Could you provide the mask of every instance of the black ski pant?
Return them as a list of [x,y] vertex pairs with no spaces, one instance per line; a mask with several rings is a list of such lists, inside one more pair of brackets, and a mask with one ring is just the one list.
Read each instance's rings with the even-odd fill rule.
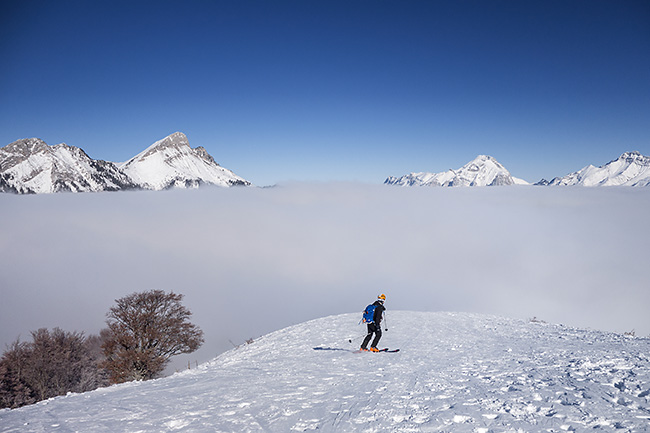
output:
[[368,333],[363,342],[361,346],[362,349],[367,349],[367,346],[371,339],[374,333],[375,337],[370,346],[376,348],[381,338],[382,334],[381,327],[373,323],[367,324]]

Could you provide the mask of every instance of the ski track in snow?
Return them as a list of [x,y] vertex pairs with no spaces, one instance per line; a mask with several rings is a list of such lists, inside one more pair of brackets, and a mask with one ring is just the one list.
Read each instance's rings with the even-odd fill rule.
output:
[[194,369],[159,380],[123,384],[83,394],[72,394],[14,410],[0,410],[0,431],[5,432],[306,432],[532,432],[593,431],[650,432],[650,406],[649,339],[474,314],[402,312],[389,312],[390,331],[384,333],[380,347],[402,348],[399,353],[356,353],[346,350],[313,350],[314,346],[356,350],[365,329],[356,325],[361,314],[349,314],[319,319],[271,333]]

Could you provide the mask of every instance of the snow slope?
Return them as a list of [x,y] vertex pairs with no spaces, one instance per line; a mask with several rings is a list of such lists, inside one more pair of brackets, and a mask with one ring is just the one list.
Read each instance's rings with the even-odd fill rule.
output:
[[179,131],[156,142],[139,154],[127,161],[118,165],[122,171],[128,175],[133,182],[146,189],[160,190],[172,187],[195,188],[204,183],[221,186],[250,185],[250,183],[229,170],[219,166],[203,147],[191,148],[185,135]]
[[459,186],[488,186],[511,185],[517,184],[522,185],[528,184],[528,182],[512,177],[508,170],[495,159],[490,156],[480,154],[477,158],[457,170],[449,170],[445,172],[437,173],[430,173],[426,172],[418,173],[411,173],[407,175],[399,177],[391,176],[385,180],[385,184],[401,186],[444,186],[448,187]]
[[650,157],[644,156],[637,152],[626,152],[615,160],[611,161],[603,166],[597,167],[590,165],[576,172],[567,175],[563,177],[557,177],[547,184],[551,185],[560,185],[564,186],[569,185],[594,186],[650,186]]
[[198,368],[153,381],[123,384],[83,394],[60,397],[19,409],[0,411],[0,427],[3,432],[280,432],[303,431],[338,432],[420,432],[424,431],[473,432],[650,431],[650,340],[547,324],[462,313],[395,312],[388,310],[389,331],[384,333],[382,346],[402,348],[400,353],[354,353],[364,328],[357,324],[361,313],[327,317],[279,330],[221,355]]

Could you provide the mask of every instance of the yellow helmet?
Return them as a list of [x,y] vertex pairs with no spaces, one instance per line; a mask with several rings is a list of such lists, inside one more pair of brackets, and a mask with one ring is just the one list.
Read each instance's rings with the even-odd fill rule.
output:
[[383,301],[387,300],[386,299],[386,298],[385,294],[382,294],[378,296],[378,300],[379,299]]

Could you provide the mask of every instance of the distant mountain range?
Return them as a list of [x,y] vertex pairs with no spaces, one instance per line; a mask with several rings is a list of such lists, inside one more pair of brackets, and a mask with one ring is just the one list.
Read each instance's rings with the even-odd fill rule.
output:
[[[233,186],[251,186],[250,182],[221,167],[203,147],[191,148],[185,134],[177,132],[154,143],[142,152],[125,162],[119,163],[92,159],[80,148],[63,144],[50,146],[38,138],[20,139],[0,149],[0,192],[10,192],[22,194],[65,192],[89,192],[131,190],[135,189],[160,190],[175,188],[196,188],[202,185]],[[384,183],[388,185],[407,186],[431,186],[454,187],[529,185],[526,181],[513,177],[507,169],[491,156],[481,155],[459,169],[436,173],[422,172],[387,178]],[[589,166],[570,174],[547,181],[543,179],[534,185],[553,186],[577,185],[584,186],[650,186],[650,158],[637,152],[626,152],[618,158],[600,167]]]
[[[507,169],[492,157],[484,155],[480,155],[475,159],[459,169],[436,173],[421,172],[408,174],[400,177],[389,176],[384,183],[389,185],[406,186],[441,186],[445,187],[474,186],[529,185],[526,181],[513,177]],[[578,171],[562,177],[557,177],[550,181],[544,179],[534,184],[544,186],[564,186],[575,185],[591,187],[596,186],[650,186],[650,157],[644,156],[637,152],[626,152],[618,158],[600,167],[588,166]]]
[[155,143],[139,154],[127,161],[119,164],[90,158],[82,149],[64,144],[50,146],[41,140],[36,138],[18,140],[0,149],[0,192],[11,192],[24,194],[35,193],[115,191],[136,189],[159,190],[174,188],[195,188],[201,185],[235,186],[237,185],[248,186],[252,184],[217,164],[203,147],[191,148],[184,133],[177,132]]
[[644,156],[637,152],[627,152],[622,154],[619,158],[599,167],[595,167],[592,165],[585,167],[578,171],[562,177],[557,177],[549,182],[542,180],[535,185],[559,185],[566,186],[570,185],[593,186],[650,186],[650,157]]
[[446,187],[469,186],[495,186],[520,184],[527,185],[528,182],[515,178],[495,159],[490,156],[480,155],[477,158],[457,170],[449,170],[445,172],[437,173],[430,173],[426,172],[414,173],[399,177],[390,177],[386,179],[384,183],[389,185],[406,186],[441,186]]

